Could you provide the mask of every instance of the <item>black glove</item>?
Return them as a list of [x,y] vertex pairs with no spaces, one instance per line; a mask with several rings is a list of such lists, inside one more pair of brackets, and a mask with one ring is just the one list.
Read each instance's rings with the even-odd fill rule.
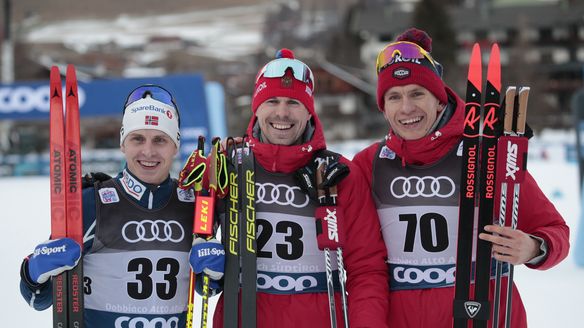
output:
[[105,173],[101,172],[90,172],[83,176],[82,179],[82,189],[89,187],[93,187],[96,182],[101,182],[106,181],[112,178],[112,177]]
[[311,162],[306,166],[302,167],[295,172],[295,178],[297,182],[300,186],[303,191],[312,199],[316,200],[318,199],[317,194],[317,189],[315,184],[315,180],[316,170],[312,167]]
[[[295,172],[295,177],[302,190],[311,198],[317,200],[317,189],[329,188],[338,184],[350,173],[349,167],[339,161],[341,155],[325,149],[316,152],[309,163]],[[318,186],[315,184],[317,167],[322,163],[324,163],[325,167],[323,178],[323,182]]]

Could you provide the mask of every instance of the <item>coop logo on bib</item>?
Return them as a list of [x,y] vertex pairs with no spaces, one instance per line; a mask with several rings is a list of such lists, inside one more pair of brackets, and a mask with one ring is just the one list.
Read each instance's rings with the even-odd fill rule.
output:
[[159,317],[155,318],[133,317],[125,316],[121,316],[116,319],[115,324],[115,328],[179,328],[179,318],[175,316],[167,319]]
[[313,288],[317,286],[317,279],[311,276],[307,275],[296,277],[285,275],[279,275],[271,277],[269,275],[262,273],[258,273],[257,278],[257,285],[258,289],[263,290],[267,290],[274,289],[280,292],[289,292],[293,291],[297,292],[301,292],[307,289]]
[[414,289],[433,288],[454,285],[455,277],[455,265],[437,266],[433,266],[429,267],[425,266],[412,266],[398,265],[393,267],[391,278],[391,290]]

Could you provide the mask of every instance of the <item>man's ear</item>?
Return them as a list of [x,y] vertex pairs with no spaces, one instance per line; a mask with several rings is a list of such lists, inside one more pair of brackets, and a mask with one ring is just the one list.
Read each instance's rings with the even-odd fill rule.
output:
[[444,104],[438,103],[438,107],[437,112],[439,113],[445,109],[446,105],[447,104]]

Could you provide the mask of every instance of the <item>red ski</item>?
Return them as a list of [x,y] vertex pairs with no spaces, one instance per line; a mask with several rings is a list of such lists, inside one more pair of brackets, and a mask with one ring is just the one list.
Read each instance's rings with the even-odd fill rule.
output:
[[[51,238],[54,239],[66,237],[66,208],[65,185],[64,142],[65,135],[63,109],[62,87],[59,69],[53,65],[50,75],[50,182],[51,216]],[[53,327],[67,327],[66,323],[67,319],[67,277],[68,273],[65,272],[52,279],[53,288],[52,292],[53,302]]]
[[[59,69],[53,66],[51,70],[50,142],[51,182],[51,239],[68,237],[76,241],[83,248],[83,231],[81,189],[81,165],[80,142],[79,111],[76,76],[74,67],[70,64],[67,69],[65,96],[66,100],[65,124],[63,117],[63,98],[61,92],[61,82]],[[83,277],[82,260],[75,268],[53,279],[53,305],[54,311],[53,326],[83,328]]]

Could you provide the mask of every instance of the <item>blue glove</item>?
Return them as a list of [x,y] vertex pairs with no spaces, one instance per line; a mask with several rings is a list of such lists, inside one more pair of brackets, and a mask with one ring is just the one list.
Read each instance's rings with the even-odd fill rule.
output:
[[210,285],[211,289],[216,289],[220,288],[218,281],[223,278],[225,265],[225,251],[223,245],[216,239],[205,240],[205,239],[199,237],[194,240],[189,259],[193,272],[197,275],[204,273],[208,275],[211,280]]
[[74,268],[77,264],[81,257],[81,248],[75,241],[69,238],[60,238],[62,239],[49,240],[38,245],[35,249],[28,261],[28,272],[33,282],[40,284],[45,283],[50,277],[58,275],[63,272]]

